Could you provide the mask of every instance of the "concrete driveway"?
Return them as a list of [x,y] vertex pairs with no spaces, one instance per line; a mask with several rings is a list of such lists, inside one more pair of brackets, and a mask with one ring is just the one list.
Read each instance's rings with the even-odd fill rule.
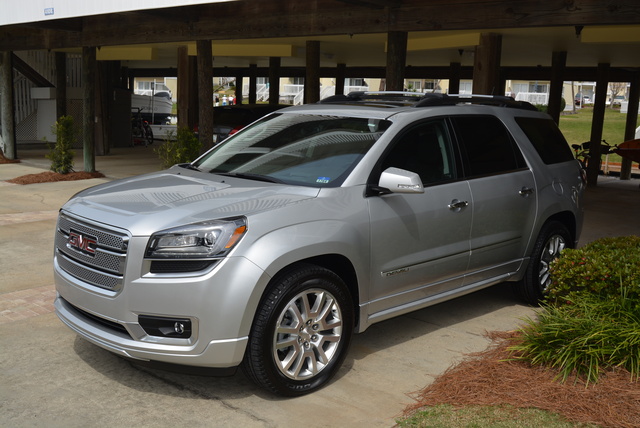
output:
[[[147,148],[115,149],[111,156],[96,158],[97,169],[106,174],[108,178],[21,186],[8,184],[4,180],[48,169],[48,162],[39,151],[22,151],[22,164],[0,165],[0,364],[0,426],[60,427],[129,426],[179,427],[214,426],[258,427],[281,426],[331,427],[335,426],[390,427],[412,401],[411,393],[424,387],[468,353],[483,350],[489,342],[484,336],[485,331],[514,329],[523,317],[534,315],[534,310],[514,299],[507,285],[503,284],[445,303],[375,325],[354,339],[349,355],[337,378],[328,386],[315,394],[293,399],[282,399],[263,393],[240,373],[226,378],[186,375],[138,367],[79,338],[59,321],[53,312],[54,287],[51,263],[56,212],[67,199],[81,189],[115,178],[156,170],[159,166]],[[583,243],[604,236],[640,234],[640,191],[638,179],[627,183],[603,177],[599,187],[588,191],[586,221]],[[81,169],[81,157],[75,167]]]

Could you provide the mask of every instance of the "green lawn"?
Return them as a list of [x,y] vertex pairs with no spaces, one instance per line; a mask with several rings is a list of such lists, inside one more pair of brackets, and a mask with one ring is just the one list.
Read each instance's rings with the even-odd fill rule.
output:
[[[593,113],[593,108],[588,107],[586,108],[577,110],[577,114],[569,114],[561,115],[559,126],[569,144],[580,144],[590,140],[591,132],[591,124]],[[621,144],[624,140],[624,133],[626,124],[627,114],[622,114],[619,109],[611,109],[607,108],[605,114],[605,119],[602,138],[612,145]],[[620,162],[620,156],[614,154],[610,156],[609,160],[613,162]]]

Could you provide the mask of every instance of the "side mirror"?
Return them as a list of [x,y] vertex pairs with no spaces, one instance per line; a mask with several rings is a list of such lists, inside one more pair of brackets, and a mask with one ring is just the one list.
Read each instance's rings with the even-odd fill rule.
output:
[[413,172],[394,167],[390,167],[383,171],[380,178],[379,183],[380,188],[388,189],[392,193],[424,193],[424,188],[420,176]]

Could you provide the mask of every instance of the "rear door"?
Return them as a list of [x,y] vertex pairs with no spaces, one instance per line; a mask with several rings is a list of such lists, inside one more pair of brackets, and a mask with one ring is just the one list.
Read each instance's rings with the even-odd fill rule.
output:
[[465,284],[505,277],[518,269],[523,259],[537,212],[537,200],[534,176],[528,167],[520,150],[502,122],[494,116],[477,115],[451,117],[455,134],[461,149],[465,174],[469,184],[472,196],[473,220],[470,236],[470,262]]

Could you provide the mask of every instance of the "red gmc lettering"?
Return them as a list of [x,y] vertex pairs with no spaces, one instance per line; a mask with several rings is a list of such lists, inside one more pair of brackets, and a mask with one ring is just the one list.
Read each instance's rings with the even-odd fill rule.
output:
[[68,245],[77,249],[81,251],[86,252],[91,254],[95,254],[95,247],[90,246],[93,244],[96,244],[96,240],[90,238],[74,232],[69,233]]

